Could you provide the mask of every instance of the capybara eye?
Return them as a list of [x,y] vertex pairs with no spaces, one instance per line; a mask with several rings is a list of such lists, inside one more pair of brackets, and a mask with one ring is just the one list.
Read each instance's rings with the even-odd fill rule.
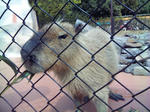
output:
[[58,36],[58,39],[64,39],[69,35],[65,34],[63,35]]

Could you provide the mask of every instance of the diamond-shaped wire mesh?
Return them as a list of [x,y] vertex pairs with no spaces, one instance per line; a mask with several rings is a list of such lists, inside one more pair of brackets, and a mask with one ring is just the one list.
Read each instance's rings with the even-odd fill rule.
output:
[[[55,106],[57,97],[62,95],[66,97],[71,103],[75,102],[71,96],[65,89],[75,80],[77,80],[87,87],[92,94],[88,99],[89,102],[95,98],[106,105],[111,112],[114,112],[122,109],[129,105],[134,101],[142,106],[146,111],[150,111],[150,108],[137,98],[143,94],[150,89],[150,87],[145,88],[141,91],[135,94],[121,82],[116,78],[117,74],[124,71],[134,64],[136,64],[141,67],[149,73],[150,73],[150,70],[144,66],[141,62],[136,60],[136,58],[146,51],[150,49],[150,46],[147,47],[135,54],[131,52],[127,49],[122,46],[116,39],[115,36],[125,29],[132,23],[136,23],[129,28],[136,30],[136,29],[132,28],[137,26],[137,24],[142,24],[144,29],[150,30],[150,25],[138,17],[138,12],[146,5],[150,3],[150,0],[145,0],[142,5],[134,9],[131,9],[130,6],[125,5],[122,0],[110,0],[110,4],[112,1],[117,4],[121,6],[126,9],[126,10],[130,15],[129,20],[121,27],[116,27],[114,21],[113,13],[115,13],[112,5],[110,12],[111,15],[110,24],[104,25],[109,27],[103,27],[103,25],[99,25],[93,17],[95,15],[95,11],[100,10],[102,5],[107,1],[105,0],[101,1],[96,7],[89,12],[85,10],[73,2],[73,0],[66,0],[56,13],[55,15],[52,15],[45,10],[40,4],[37,0],[34,1],[31,8],[23,18],[9,6],[11,0],[6,1],[2,0],[1,1],[6,7],[0,16],[0,20],[5,16],[6,12],[10,12],[23,23],[18,27],[17,26],[15,33],[13,33],[6,28],[0,27],[1,31],[5,33],[8,39],[8,43],[2,42],[5,44],[4,48],[0,49],[0,54],[5,56],[12,45],[19,49],[23,47],[20,42],[21,38],[19,34],[21,30],[28,29],[32,34],[36,35],[39,39],[41,44],[47,49],[55,54],[57,58],[53,63],[47,70],[44,70],[44,73],[40,74],[36,80],[34,79],[30,81],[24,79],[24,82],[28,85],[24,85],[23,82],[18,83],[14,86],[9,85],[15,77],[22,73],[23,66],[27,63],[28,60],[22,61],[17,68],[18,70],[18,74],[10,74],[12,78],[8,78],[4,72],[0,73],[0,79],[6,86],[10,86],[10,90],[16,95],[10,97],[15,97],[17,98],[15,102],[9,100],[9,98],[6,98],[6,95],[0,95],[0,102],[3,102],[7,107],[9,111],[16,112],[22,111],[26,112],[47,112],[50,107],[52,112],[61,112],[63,111]],[[104,65],[98,59],[97,54],[103,53],[103,50],[107,49],[107,48],[112,42],[120,49],[124,52],[132,57],[132,61],[123,68],[115,73],[113,73]],[[110,40],[106,44],[101,47],[97,48],[93,48],[94,52],[91,51],[81,43],[76,40],[77,37],[84,29],[89,24],[100,27],[106,32],[111,33]],[[97,95],[101,91],[110,84],[112,80],[116,81],[119,85],[125,89],[132,97],[128,102],[118,108],[114,109],[110,105]],[[66,16],[62,13],[64,9],[70,6],[76,9],[80,13],[86,17],[85,24],[80,31],[75,34],[71,34],[69,31],[59,24],[57,22],[61,15]],[[48,31],[52,29],[53,25],[55,25],[66,32],[72,38],[65,48],[58,53],[56,49],[49,46],[47,42],[43,41],[45,36]],[[94,63],[98,68],[102,69],[105,73],[109,74],[111,78],[108,82],[103,85],[100,85],[98,89],[94,89],[94,87],[88,84],[85,79],[81,78],[80,73],[89,68],[88,67]],[[52,22],[47,27],[42,35],[42,36],[38,33],[26,22],[30,14],[34,9],[40,10],[43,14],[43,15],[50,19],[47,23]],[[82,64],[79,68],[75,68],[64,59],[64,53],[74,44],[79,47],[80,47],[87,57],[86,63]],[[68,67],[73,75],[71,79],[63,85],[56,78],[52,76],[49,70],[59,62],[63,63],[63,65]],[[47,82],[46,85],[49,86],[53,85],[55,87],[49,87],[52,89],[57,89],[55,95],[52,90],[49,96],[48,93],[44,92],[44,87],[41,83],[42,81]],[[77,110],[84,111],[82,107],[87,104],[86,100],[85,102],[75,106]],[[31,102],[35,95],[41,98],[34,100],[38,100],[39,104],[36,104],[33,102]],[[21,92],[16,89],[19,85],[27,91]],[[32,49],[30,53],[34,52],[34,49],[38,49],[38,44]],[[1,89],[0,87],[0,94],[8,87],[4,87]],[[35,62],[37,64],[43,69],[42,66]],[[36,107],[38,105],[40,106],[37,110]],[[5,65],[3,66],[9,67],[4,63],[1,61]],[[41,23],[42,25],[45,23]],[[42,102],[42,104],[39,103]],[[73,21],[68,21],[71,22]]]

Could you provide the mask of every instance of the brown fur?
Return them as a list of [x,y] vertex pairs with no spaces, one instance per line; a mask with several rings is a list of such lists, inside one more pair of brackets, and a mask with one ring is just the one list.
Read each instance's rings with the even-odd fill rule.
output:
[[[53,70],[56,75],[58,78],[62,83],[62,85],[64,85],[70,81],[71,79],[75,77],[75,72],[78,72],[77,75],[80,79],[76,77],[76,78],[65,87],[72,96],[77,100],[82,103],[84,98],[84,97],[88,96],[90,99],[93,95],[93,91],[85,84],[87,84],[95,91],[97,90],[107,83],[111,80],[111,75],[106,71],[99,65],[96,63],[99,63],[111,72],[112,74],[117,72],[118,68],[118,58],[116,50],[112,42],[109,44],[103,49],[96,54],[94,56],[93,61],[91,61],[91,57],[92,57],[87,51],[80,47],[77,43],[81,44],[84,47],[89,51],[94,54],[96,52],[106,44],[110,41],[110,35],[101,29],[97,28],[95,28],[91,30],[86,33],[82,33],[78,35],[79,36],[75,38],[75,43],[70,36],[64,31],[56,25],[54,24],[44,36],[42,39],[43,43],[40,43],[40,45],[36,48],[33,51],[30,55],[34,55],[36,56],[36,60],[34,61],[38,64],[34,64],[31,66],[28,64],[32,62],[27,61],[26,65],[25,65],[28,70],[34,73],[43,71],[48,69],[58,58],[57,59],[57,54],[58,54],[64,49],[72,42],[73,42],[64,52],[60,55],[60,60],[59,60],[52,66],[50,70]],[[97,110],[97,112],[107,112],[109,108],[96,97],[94,97],[93,100],[96,106]],[[104,88],[96,93],[97,96],[107,103],[108,103],[108,97],[109,91],[108,87],[104,87]],[[73,26],[71,24],[67,23],[60,23],[59,25],[61,26],[74,36],[75,32],[75,30]],[[27,50],[26,49],[27,46],[32,46],[32,40],[30,40],[24,45],[23,49]],[[64,39],[58,39],[58,35],[59,36],[64,34],[68,35],[68,37]],[[39,32],[45,32],[49,25],[47,25],[42,28]],[[65,64],[62,62],[66,62],[74,71],[73,71]],[[51,49],[49,49],[46,45],[42,44],[44,43],[48,45]],[[53,51],[54,49],[56,52],[55,54]],[[42,69],[38,66],[41,65]],[[85,66],[87,66],[83,69],[81,69]],[[31,42],[29,45],[29,41]],[[82,79],[83,81],[79,80]],[[85,83],[82,82],[84,81]]]

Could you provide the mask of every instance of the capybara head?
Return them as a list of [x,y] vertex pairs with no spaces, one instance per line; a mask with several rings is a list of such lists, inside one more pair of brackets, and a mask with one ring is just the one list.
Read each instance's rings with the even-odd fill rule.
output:
[[[22,47],[21,52],[22,59],[25,61],[25,66],[27,69],[28,70],[33,73],[42,72],[48,69],[49,69],[49,67],[53,66],[53,65],[58,59],[59,54],[68,46],[72,39],[72,36],[70,36],[75,34],[75,30],[73,26],[72,25],[68,23],[62,22],[63,23],[59,23],[59,25],[55,24],[48,24],[46,25],[37,32],[37,34],[34,34],[32,38],[26,42],[24,46]],[[66,31],[68,32],[65,32]]]

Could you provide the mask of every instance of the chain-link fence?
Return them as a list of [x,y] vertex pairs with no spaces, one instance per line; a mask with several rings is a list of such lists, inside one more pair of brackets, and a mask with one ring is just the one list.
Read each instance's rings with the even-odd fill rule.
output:
[[[30,53],[25,57],[28,57],[37,50],[37,47],[39,51],[39,46],[43,45],[47,47],[46,50],[53,52],[57,58],[53,64],[47,68],[47,70],[44,69],[44,73],[35,81],[29,81],[30,85],[30,90],[23,94],[18,91],[15,87],[10,85],[11,81],[19,74],[13,74],[12,78],[7,79],[6,74],[0,72],[0,76],[7,84],[13,90],[17,96],[19,96],[21,100],[16,102],[18,103],[14,105],[3,95],[0,96],[0,101],[5,103],[12,112],[16,112],[18,108],[20,108],[23,103],[26,103],[26,107],[30,107],[30,111],[38,112],[36,111],[45,112],[49,107],[53,108],[53,111],[60,112],[62,111],[57,109],[52,103],[57,97],[63,93],[67,98],[73,102],[75,102],[68,92],[64,91],[66,87],[67,89],[69,84],[70,86],[74,80],[77,80],[88,87],[92,94],[90,97],[84,96],[82,100],[82,94],[78,93],[77,97],[81,98],[82,102],[76,105],[76,111],[85,111],[81,108],[96,97],[102,104],[107,106],[109,110],[113,112],[120,110],[128,105],[132,102],[135,101],[145,109],[141,112],[150,111],[150,107],[146,105],[137,98],[140,94],[141,95],[150,89],[150,86],[135,94],[118,80],[116,78],[117,74],[123,72],[127,72],[130,67],[135,64],[142,68],[148,74],[150,74],[150,69],[147,67],[145,65],[150,56],[144,57],[141,56],[143,53],[149,51],[150,47],[150,39],[148,39],[149,33],[146,34],[146,43],[145,40],[141,46],[140,40],[139,38],[138,42],[133,39],[133,35],[132,29],[136,30],[141,33],[140,28],[131,28],[127,27],[133,22],[135,22],[144,26],[144,30],[141,32],[149,32],[150,28],[148,24],[147,24],[136,15],[138,15],[138,11],[142,9],[146,5],[150,3],[150,0],[145,0],[142,5],[141,5],[134,10],[123,4],[122,0],[110,0],[110,9],[111,13],[110,18],[110,22],[107,27],[103,27],[103,25],[98,24],[98,22],[93,19],[93,15],[94,11],[98,10],[107,1],[103,0],[90,14],[78,6],[74,1],[70,0],[66,1],[60,9],[55,16],[52,16],[48,13],[38,4],[38,0],[35,0],[30,10],[23,19],[14,11],[8,6],[11,0],[5,1],[6,0],[1,0],[7,7],[0,16],[1,19],[5,14],[5,12],[9,11],[22,21],[22,24],[13,35],[9,33],[6,29],[0,26],[1,32],[7,33],[11,39],[11,42],[7,45],[5,49],[0,49],[1,55],[5,56],[9,48],[14,44],[20,49],[24,48],[23,47],[19,41],[20,40],[16,41],[16,37],[20,30],[25,27],[37,36],[39,44],[33,45],[35,48],[29,48]],[[81,43],[76,40],[82,31],[86,26],[91,24],[101,28],[106,32],[110,33],[110,41],[106,42],[104,46],[98,49],[93,53]],[[111,44],[109,43],[113,43],[117,46],[119,54],[123,54],[130,55],[130,61],[125,63],[122,68],[122,64],[120,70],[114,73],[111,72],[107,67],[103,66],[103,63],[99,62],[95,59],[95,56],[106,48]],[[110,105],[97,95],[98,92],[104,90],[102,89],[106,87],[113,81],[111,80],[115,80],[122,87],[129,92],[132,97],[128,102],[116,109],[112,108]],[[57,23],[58,16],[61,14],[64,9],[68,4],[77,9],[82,13],[87,16],[88,20],[84,24],[80,24],[82,27],[77,30],[79,31],[74,34],[65,29],[63,25]],[[89,66],[94,62],[97,66],[105,72],[110,75],[111,79],[101,87],[95,90],[93,86],[87,84],[85,80],[80,77],[80,73],[88,68],[90,70]],[[51,47],[48,43],[43,42],[43,37],[48,35],[46,33],[52,30],[53,26],[57,26],[62,30],[68,35],[72,37],[69,44],[68,42],[66,46],[61,52],[57,52],[57,45],[56,49]],[[38,33],[28,25],[26,24],[26,20],[34,8],[37,8],[49,17],[51,23],[43,30],[42,34]],[[81,68],[76,70],[70,62],[63,59],[63,54],[67,51],[72,52],[68,49],[75,44],[79,46],[85,54],[84,56],[91,56],[90,60],[86,60],[86,61]],[[71,74],[74,74],[68,82],[63,85],[61,85],[48,71],[54,66],[59,62],[64,63],[61,65],[67,66],[67,68],[71,70]],[[38,82],[44,78],[44,77],[48,77],[59,89],[58,93],[53,95],[53,97],[47,96],[42,91],[37,88]],[[113,13],[113,3],[115,2],[125,8],[129,11],[131,15],[129,20],[122,23],[116,27],[115,20],[116,19]],[[40,110],[37,110],[27,98],[28,95],[35,93],[32,91],[35,91],[44,99],[46,103],[42,106]],[[130,44],[126,44],[126,46],[118,41],[118,34],[122,35],[121,34],[124,29],[126,30],[125,34],[123,33],[126,36],[121,38],[125,38],[129,37],[131,42]],[[17,68],[19,73],[22,73],[22,67],[27,63],[28,59],[24,59],[26,60],[20,64]],[[140,50],[138,49],[138,53],[133,52],[128,49],[130,48],[140,48]],[[66,39],[66,35],[61,35],[60,40]],[[36,63],[41,67],[37,69],[43,68],[42,63]],[[5,91],[6,87],[4,87],[0,92]],[[143,59],[136,59],[140,56]],[[48,61],[48,57],[43,59]],[[33,40],[37,42],[37,39]],[[66,72],[65,70],[60,72]],[[86,31],[82,33],[87,33]],[[135,45],[131,45],[131,43],[134,44]],[[50,84],[46,86],[51,86]],[[80,61],[77,63],[81,63]],[[32,64],[29,66],[33,66]],[[48,42],[49,40],[45,41]],[[40,99],[39,104],[40,106]],[[130,110],[133,111],[137,110]],[[73,97],[76,98],[76,96]],[[59,44],[61,43],[56,43]],[[97,48],[92,48],[95,49]],[[24,109],[19,109],[22,110]]]

